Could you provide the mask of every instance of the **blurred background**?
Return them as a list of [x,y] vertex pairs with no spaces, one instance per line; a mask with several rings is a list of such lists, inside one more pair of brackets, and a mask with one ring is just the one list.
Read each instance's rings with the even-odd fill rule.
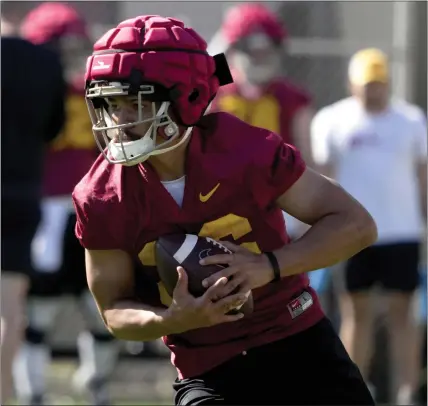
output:
[[[427,3],[422,1],[407,2],[363,1],[312,2],[308,1],[279,1],[263,3],[273,11],[284,24],[288,31],[287,52],[282,63],[282,69],[288,78],[311,94],[315,111],[347,96],[347,71],[349,59],[355,52],[363,48],[374,47],[382,49],[390,58],[392,73],[392,86],[394,94],[417,105],[425,112],[427,108]],[[67,3],[77,10],[86,21],[92,42],[123,19],[143,14],[157,14],[179,18],[192,27],[210,43],[210,51],[222,50],[218,32],[225,12],[237,2],[135,1],[80,1]],[[136,343],[120,342],[120,363],[115,367],[109,387],[115,404],[169,404],[172,396],[171,382],[175,377],[175,371],[170,365],[168,352],[161,343]],[[65,298],[66,303],[49,332],[49,342],[53,356],[47,375],[47,388],[50,404],[84,404],[89,401],[86,395],[76,390],[71,384],[71,378],[78,365],[76,339],[83,326],[82,314],[72,298]],[[372,383],[376,386],[378,402],[387,403],[389,386],[387,347],[383,318],[380,311],[376,334],[377,343],[372,365]],[[335,271],[322,276],[316,283],[324,302],[325,309],[339,327],[340,321],[334,283]],[[17,21],[24,20],[28,13],[43,2],[34,1],[1,2]],[[426,330],[426,298],[424,303],[415,306],[415,316]],[[426,373],[422,366],[426,353],[421,358],[420,386],[421,393],[426,392]],[[426,285],[418,294],[418,301],[424,300]],[[421,269],[425,272],[426,255],[423,243],[424,253]]]

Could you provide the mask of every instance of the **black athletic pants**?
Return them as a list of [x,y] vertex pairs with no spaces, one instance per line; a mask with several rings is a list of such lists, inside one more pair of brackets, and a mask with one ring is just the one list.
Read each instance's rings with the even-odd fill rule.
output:
[[329,320],[325,318],[314,326],[303,332],[273,343],[249,350],[201,376],[189,379],[175,380],[175,405],[356,405],[374,405],[374,402],[356,365],[352,362]]

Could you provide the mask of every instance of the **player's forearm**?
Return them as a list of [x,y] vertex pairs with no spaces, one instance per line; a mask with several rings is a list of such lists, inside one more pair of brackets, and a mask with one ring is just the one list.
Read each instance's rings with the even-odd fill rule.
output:
[[109,330],[116,338],[129,341],[151,341],[173,333],[166,316],[166,309],[153,307],[134,301],[122,301],[116,303],[113,307],[103,312],[104,318]]
[[275,252],[281,269],[281,274],[283,277],[302,273],[330,266],[347,259],[376,241],[377,237],[377,232],[375,224],[373,220],[367,212],[363,211],[360,213],[351,213],[343,212],[327,215],[315,223],[301,238],[290,244]]

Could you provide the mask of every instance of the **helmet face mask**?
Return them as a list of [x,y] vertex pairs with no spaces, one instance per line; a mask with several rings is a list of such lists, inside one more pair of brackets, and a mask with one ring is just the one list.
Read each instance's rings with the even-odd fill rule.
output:
[[[130,85],[119,82],[96,83],[88,89],[86,97],[89,111],[93,124],[93,131],[99,148],[110,163],[121,164],[129,166],[143,162],[151,156],[167,152],[182,144],[190,134],[189,129],[180,140],[180,131],[178,126],[169,115],[170,101],[154,101],[155,95],[155,86],[149,84],[141,85],[136,94],[129,94]],[[122,104],[129,107],[117,107],[115,101],[124,98]],[[100,144],[102,139],[105,145]],[[127,113],[121,113],[124,109]]]
[[263,33],[254,33],[242,39],[232,47],[231,52],[232,65],[244,74],[246,81],[256,85],[262,85],[267,83],[273,79],[279,74],[281,66],[281,47],[274,43],[268,36]]

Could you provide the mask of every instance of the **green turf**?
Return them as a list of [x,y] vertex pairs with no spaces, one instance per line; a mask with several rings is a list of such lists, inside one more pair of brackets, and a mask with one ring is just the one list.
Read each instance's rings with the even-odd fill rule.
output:
[[[173,397],[172,384],[176,374],[169,361],[165,359],[155,360],[130,360],[124,359],[119,362],[111,381],[109,391],[115,405],[127,405],[131,406],[142,405],[171,405]],[[72,378],[77,366],[77,359],[54,359],[49,368],[46,375],[47,394],[45,403],[53,406],[66,405],[89,405],[87,396],[78,392],[72,385]],[[8,402],[9,405],[19,405],[15,402]]]

